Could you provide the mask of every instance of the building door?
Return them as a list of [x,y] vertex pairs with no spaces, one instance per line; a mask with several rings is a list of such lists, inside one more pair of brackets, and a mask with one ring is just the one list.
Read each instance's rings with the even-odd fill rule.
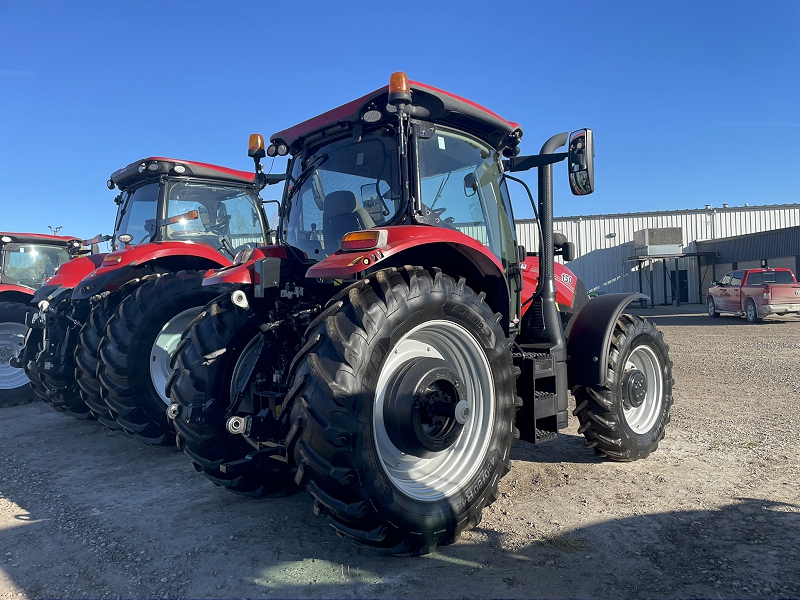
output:
[[688,285],[688,270],[683,269],[678,271],[678,296],[681,303],[688,303],[689,292]]

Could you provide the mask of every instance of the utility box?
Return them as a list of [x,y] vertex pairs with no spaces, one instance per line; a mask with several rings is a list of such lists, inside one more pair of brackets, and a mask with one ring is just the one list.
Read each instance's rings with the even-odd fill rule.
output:
[[682,228],[678,227],[672,227],[668,228],[648,228],[634,232],[634,242],[635,254],[640,255],[650,255],[681,254],[683,250],[683,235]]

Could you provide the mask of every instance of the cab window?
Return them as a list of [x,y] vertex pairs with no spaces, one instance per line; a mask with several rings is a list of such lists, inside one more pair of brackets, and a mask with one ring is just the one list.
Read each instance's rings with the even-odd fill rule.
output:
[[730,285],[735,286],[739,286],[740,284],[741,286],[743,273],[739,271],[732,273],[732,274],[730,282]]
[[720,285],[728,285],[731,283],[732,273],[729,273],[724,276],[720,282]]

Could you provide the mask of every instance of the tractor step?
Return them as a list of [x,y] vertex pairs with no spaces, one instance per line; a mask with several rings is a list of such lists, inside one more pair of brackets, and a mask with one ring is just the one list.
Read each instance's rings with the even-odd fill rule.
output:
[[555,363],[553,355],[543,352],[530,352],[524,351],[520,353],[513,353],[511,358],[519,359],[532,362],[534,367],[534,378],[537,379],[547,377],[552,377],[555,373],[554,365]]

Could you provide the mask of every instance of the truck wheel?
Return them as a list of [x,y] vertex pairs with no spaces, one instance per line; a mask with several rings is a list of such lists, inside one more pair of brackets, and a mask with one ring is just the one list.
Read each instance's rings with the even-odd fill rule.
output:
[[[63,372],[59,375],[52,368],[46,369],[45,363],[54,358],[43,356],[40,351],[34,361],[34,372],[38,375],[39,383],[46,394],[43,398],[46,404],[55,410],[81,420],[91,419],[95,418],[81,396],[79,387],[75,378],[74,365],[63,365]],[[67,299],[58,303],[53,309],[60,318],[72,313],[72,303]],[[70,353],[69,360],[73,359],[74,355]],[[38,348],[41,352],[43,340]],[[66,340],[59,340],[59,343],[66,343]]]
[[498,481],[510,470],[509,451],[519,435],[513,424],[520,400],[516,396],[515,380],[519,373],[510,356],[510,341],[480,294],[436,270],[434,275],[418,267],[382,270],[339,293],[307,330],[307,342],[296,361],[291,410],[292,424],[285,444],[292,449],[297,467],[296,482],[307,485],[317,514],[327,514],[334,529],[362,545],[393,555],[418,555],[430,552],[438,545],[453,544],[464,530],[478,525],[483,508],[498,499]]
[[[167,388],[170,399],[181,407],[180,415],[174,419],[177,445],[191,458],[194,468],[214,483],[237,493],[250,496],[267,496],[297,491],[286,463],[273,459],[254,461],[232,474],[220,471],[221,464],[245,459],[254,449],[243,436],[230,434],[226,428],[227,411],[231,403],[233,386],[255,354],[256,342],[261,335],[258,328],[249,317],[252,313],[233,304],[229,294],[223,294],[206,306],[200,316],[186,333],[173,359],[173,372]],[[266,371],[280,344],[274,333],[270,333],[270,339],[265,346],[254,374]],[[189,411],[196,405],[203,406],[203,419],[189,418]],[[241,408],[253,407],[252,395],[243,401]],[[238,413],[253,415],[253,410]]]
[[717,310],[716,312],[715,303],[713,297],[709,296],[707,300],[707,310],[709,317],[713,318],[717,318],[721,315]]
[[95,304],[80,331],[74,356],[76,367],[75,374],[82,398],[100,423],[113,430],[121,431],[121,427],[116,422],[102,396],[101,390],[102,386],[97,376],[97,372],[100,361],[100,348],[104,341],[107,323],[113,315],[123,297],[133,293],[137,287],[146,281],[157,277],[153,275],[140,279],[135,279],[126,283],[118,289],[108,294]]
[[745,312],[746,319],[748,323],[753,324],[758,323],[761,319],[754,301],[752,299],[748,299],[746,303]]
[[580,387],[573,391],[577,407],[572,413],[578,417],[580,424],[579,431],[587,438],[587,445],[614,460],[631,461],[644,458],[654,451],[664,436],[673,400],[672,362],[669,357],[669,348],[655,325],[644,319],[625,314],[617,320],[611,341],[605,385]]
[[0,407],[8,407],[28,403],[34,399],[34,389],[29,383],[29,379],[23,368],[15,368],[10,365],[11,359],[16,357],[24,345],[25,336],[28,330],[25,324],[25,317],[27,313],[34,313],[33,309],[22,304],[14,302],[0,302]]
[[106,326],[106,339],[100,350],[101,361],[97,371],[103,397],[117,423],[129,433],[144,443],[170,445],[174,443],[174,428],[165,413],[169,403],[165,390],[171,370],[170,361],[184,331],[201,311],[203,306],[221,292],[217,287],[202,288],[203,272],[181,271],[175,274],[166,274],[146,282],[124,298]]

